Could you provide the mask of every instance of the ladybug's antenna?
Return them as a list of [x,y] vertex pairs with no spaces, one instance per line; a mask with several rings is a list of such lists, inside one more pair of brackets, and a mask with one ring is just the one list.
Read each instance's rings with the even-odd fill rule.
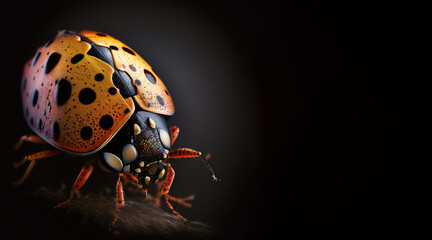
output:
[[202,161],[210,173],[212,174],[211,177],[214,181],[220,181],[220,180],[216,178],[214,172],[209,163],[208,160],[210,158],[210,154],[207,154],[206,157],[204,157],[201,155],[199,156]]
[[211,175],[212,173],[211,178],[215,181],[220,181],[215,176],[214,172],[211,167],[209,163],[208,162],[209,157],[210,159],[210,154],[207,154],[204,158],[201,153],[201,152],[186,148],[181,148],[177,149],[168,153],[168,158],[172,159],[173,158],[183,158],[200,157],[200,158],[210,173]]

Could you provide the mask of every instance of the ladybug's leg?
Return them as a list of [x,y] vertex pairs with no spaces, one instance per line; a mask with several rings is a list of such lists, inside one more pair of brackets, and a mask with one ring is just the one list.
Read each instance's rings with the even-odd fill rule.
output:
[[187,207],[191,207],[192,205],[193,204],[187,202],[185,201],[190,201],[194,200],[195,196],[195,194],[193,194],[187,197],[183,198],[177,198],[167,194],[167,195],[164,196],[167,198],[167,196],[170,201],[174,201]]
[[142,185],[140,185],[138,179],[136,177],[129,173],[123,173],[122,176],[126,180],[129,182],[130,182],[138,188],[142,188]]
[[171,140],[171,145],[173,145],[179,134],[179,128],[177,126],[173,126],[169,128]]
[[19,180],[12,183],[13,185],[18,186],[22,184],[27,178],[31,172],[35,164],[35,160],[41,159],[61,154],[62,152],[63,151],[57,149],[53,149],[51,150],[47,150],[28,155],[23,158],[20,162],[14,163],[14,168],[17,168],[21,166],[28,161],[30,161],[30,163],[22,177]]
[[119,174],[119,177],[117,181],[116,190],[116,198],[117,208],[116,215],[109,227],[109,231],[111,231],[114,225],[118,218],[120,210],[120,207],[124,205],[124,199],[123,186],[121,180],[121,176],[122,178],[123,174]]
[[23,143],[24,142],[29,142],[37,144],[47,144],[47,142],[37,135],[23,135],[15,146],[15,149],[18,150]]
[[174,150],[168,153],[168,158],[186,158],[199,157],[201,154],[201,152],[193,150],[194,149],[184,148],[180,148],[175,150]]
[[[165,197],[169,198],[170,201],[174,201],[187,207],[191,207],[193,205],[189,203],[186,201],[190,201],[194,199],[195,195],[193,194],[187,197],[183,198],[177,198],[167,194]],[[162,195],[163,195],[161,191],[157,191],[157,192],[154,197],[152,194],[147,194],[146,196],[149,200],[153,202],[156,207],[161,207],[161,199]],[[156,189],[161,189],[165,182],[165,180],[161,181],[159,181],[156,186]],[[147,191],[147,189],[144,190]]]
[[[161,200],[160,200],[163,194],[162,195],[161,191],[157,191],[154,197],[152,194],[147,194],[146,196],[149,200],[153,202],[156,207],[161,207]],[[156,189],[161,189],[165,181],[159,181],[156,186]]]
[[69,199],[53,207],[56,208],[57,208],[65,205],[69,203],[73,197],[74,193],[84,186],[84,185],[90,176],[94,168],[92,164],[94,159],[92,159],[82,168],[76,180],[70,193]]
[[168,162],[166,165],[168,168],[166,179],[164,184],[161,190],[161,192],[165,197],[166,204],[167,204],[174,214],[178,216],[182,221],[187,222],[187,219],[186,219],[180,215],[177,211],[174,210],[169,200],[171,200],[174,198],[169,195],[168,194],[174,178],[175,174],[174,170]]
[[141,185],[136,177],[129,173],[123,173],[122,178],[126,181],[125,184],[128,182],[129,182],[136,187],[137,191],[135,189],[135,192],[144,194],[146,197],[148,189],[143,189],[143,186]]

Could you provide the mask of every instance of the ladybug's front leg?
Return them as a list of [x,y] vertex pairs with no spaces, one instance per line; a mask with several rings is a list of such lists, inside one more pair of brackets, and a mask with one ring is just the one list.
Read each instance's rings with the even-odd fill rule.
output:
[[109,227],[109,231],[112,231],[112,228],[117,220],[119,215],[120,209],[120,207],[124,205],[124,196],[123,187],[121,179],[123,176],[123,174],[119,174],[119,177],[117,181],[116,190],[116,200],[117,206],[116,215]]
[[161,190],[161,192],[165,197],[165,199],[166,203],[173,213],[179,217],[182,221],[187,222],[187,220],[176,211],[173,208],[169,200],[175,200],[173,201],[177,200],[169,195],[168,194],[174,178],[175,174],[174,170],[168,162],[166,165],[168,168],[166,179],[164,185]]

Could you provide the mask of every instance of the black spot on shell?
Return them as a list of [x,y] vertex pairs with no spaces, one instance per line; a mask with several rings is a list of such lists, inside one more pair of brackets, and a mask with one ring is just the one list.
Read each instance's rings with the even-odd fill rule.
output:
[[43,124],[42,119],[39,119],[38,122],[38,129],[41,130],[43,129]]
[[83,127],[80,131],[80,135],[82,139],[86,141],[92,138],[93,132],[93,131],[90,126],[87,126]]
[[135,79],[135,83],[138,87],[139,86],[141,85],[141,81],[137,79]]
[[102,81],[104,79],[104,75],[100,73],[99,73],[95,75],[95,80],[98,81]]
[[41,54],[41,52],[37,52],[34,58],[33,57],[32,66],[34,66],[35,65],[39,58]]
[[117,89],[114,87],[112,87],[108,89],[109,94],[114,95],[117,93]]
[[157,100],[161,106],[165,106],[163,105],[165,104],[163,98],[159,96],[157,96]]
[[71,63],[74,64],[78,63],[80,61],[84,58],[84,55],[82,54],[78,54],[76,55],[71,59]]
[[108,36],[107,35],[102,33],[97,33],[96,35],[104,37]]
[[70,98],[71,94],[72,87],[70,83],[65,79],[61,79],[55,89],[54,94],[56,101],[59,106],[63,105],[66,101]]
[[52,130],[52,136],[55,141],[57,141],[58,140],[60,135],[60,131],[59,124],[56,122],[54,122]]
[[37,103],[38,99],[38,91],[36,88],[32,93],[32,95],[30,99],[31,99],[31,103],[33,107],[35,107]]
[[59,53],[53,52],[48,58],[46,61],[45,66],[45,74],[47,74],[53,70],[53,69],[58,63],[61,57],[61,55]]
[[108,130],[113,126],[114,122],[113,118],[109,115],[108,114],[103,116],[102,116],[100,120],[99,119],[99,124],[102,129],[104,130]]
[[130,110],[131,109],[127,108],[124,110],[124,114],[126,114],[130,112]]
[[47,103],[47,105],[48,111],[51,112],[51,104],[49,100]]
[[152,84],[156,84],[156,79],[150,71],[146,70],[144,70],[144,72],[147,78]]
[[117,47],[113,45],[109,46],[109,48],[113,50],[118,50],[118,47]]
[[21,85],[21,90],[23,93],[26,87],[27,82],[27,78],[25,77],[22,82]]
[[128,53],[132,55],[135,55],[135,53],[130,49],[126,47],[122,47],[123,50]]
[[87,105],[93,103],[96,98],[96,94],[92,89],[88,88],[84,88],[79,92],[79,96],[78,97],[80,102],[83,104]]
[[136,72],[136,68],[132,65],[129,65],[129,67],[132,71]]

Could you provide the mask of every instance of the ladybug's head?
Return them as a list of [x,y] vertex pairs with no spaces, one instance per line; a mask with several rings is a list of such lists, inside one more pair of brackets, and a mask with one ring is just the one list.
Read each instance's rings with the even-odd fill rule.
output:
[[125,172],[129,172],[135,176],[140,182],[144,186],[154,183],[164,176],[165,172],[164,168],[171,145],[171,141],[168,127],[166,117],[158,114],[145,111],[137,111],[125,125],[117,135],[102,151],[101,162],[102,166],[115,173]]
[[[166,117],[161,115],[144,111],[137,111],[132,118],[133,123],[130,130],[130,134],[134,147],[137,152],[137,159],[131,163],[129,171],[136,176],[142,185],[145,186],[155,182],[164,176],[165,171],[164,167],[164,163],[166,163],[168,154],[171,146],[171,141],[168,127]],[[133,157],[134,153],[129,153]],[[124,157],[127,157],[127,152]]]

